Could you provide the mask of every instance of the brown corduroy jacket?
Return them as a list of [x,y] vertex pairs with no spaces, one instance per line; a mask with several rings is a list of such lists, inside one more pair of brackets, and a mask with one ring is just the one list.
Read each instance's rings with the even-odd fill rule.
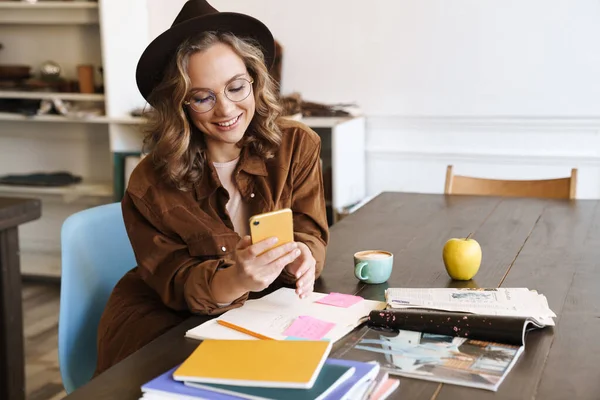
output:
[[[242,305],[247,298],[247,293],[227,307],[218,307],[210,290],[211,280],[218,269],[232,267],[234,250],[240,238],[234,229],[225,207],[229,195],[220,183],[214,167],[208,164],[204,174],[192,191],[181,191],[173,187],[156,172],[151,157],[144,158],[132,173],[122,204],[124,221],[138,265],[125,275],[115,287],[106,307],[99,326],[97,374],[146,344],[193,313],[214,315]],[[233,176],[243,199],[249,206],[251,215],[290,207],[293,212],[294,232],[295,240],[307,244],[316,260],[316,277],[320,275],[324,265],[329,234],[326,215],[323,181],[320,159],[321,142],[319,136],[303,124],[294,121],[280,120],[283,136],[281,144],[273,159],[264,160],[244,149]],[[294,278],[284,270],[279,278],[287,283],[294,284]]]

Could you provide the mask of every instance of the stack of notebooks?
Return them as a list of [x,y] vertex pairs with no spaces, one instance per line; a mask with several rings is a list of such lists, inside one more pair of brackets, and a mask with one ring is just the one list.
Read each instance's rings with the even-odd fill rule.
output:
[[141,398],[145,400],[176,399],[214,399],[221,400],[244,399],[329,400],[338,399],[367,399],[371,400],[384,399],[398,387],[399,381],[388,377],[380,368],[378,363],[328,358],[331,350],[331,341],[325,340],[315,341],[307,340],[205,340],[197,348],[181,365],[177,366],[143,385]]

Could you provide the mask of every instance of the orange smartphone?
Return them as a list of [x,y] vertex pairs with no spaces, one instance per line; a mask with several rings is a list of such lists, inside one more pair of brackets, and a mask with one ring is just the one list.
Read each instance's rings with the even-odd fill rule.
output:
[[294,241],[293,232],[293,219],[291,209],[287,208],[253,216],[249,219],[250,228],[250,232],[252,240],[252,244],[255,244],[270,237],[276,237],[279,239],[277,243],[268,250],[286,243]]

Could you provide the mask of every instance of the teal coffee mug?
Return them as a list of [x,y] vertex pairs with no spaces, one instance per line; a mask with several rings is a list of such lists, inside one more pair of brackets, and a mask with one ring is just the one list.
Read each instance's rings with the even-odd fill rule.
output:
[[354,271],[356,278],[363,282],[371,284],[379,284],[387,281],[391,275],[393,264],[393,254],[389,252],[381,250],[367,250],[354,253]]

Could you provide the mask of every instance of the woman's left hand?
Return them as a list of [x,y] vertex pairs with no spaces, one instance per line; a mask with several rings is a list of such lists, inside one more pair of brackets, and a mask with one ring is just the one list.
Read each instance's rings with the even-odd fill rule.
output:
[[307,245],[301,242],[296,242],[301,253],[292,263],[288,264],[285,268],[288,272],[296,277],[296,293],[302,298],[304,298],[313,291],[316,269],[316,261],[312,255],[312,253]]

